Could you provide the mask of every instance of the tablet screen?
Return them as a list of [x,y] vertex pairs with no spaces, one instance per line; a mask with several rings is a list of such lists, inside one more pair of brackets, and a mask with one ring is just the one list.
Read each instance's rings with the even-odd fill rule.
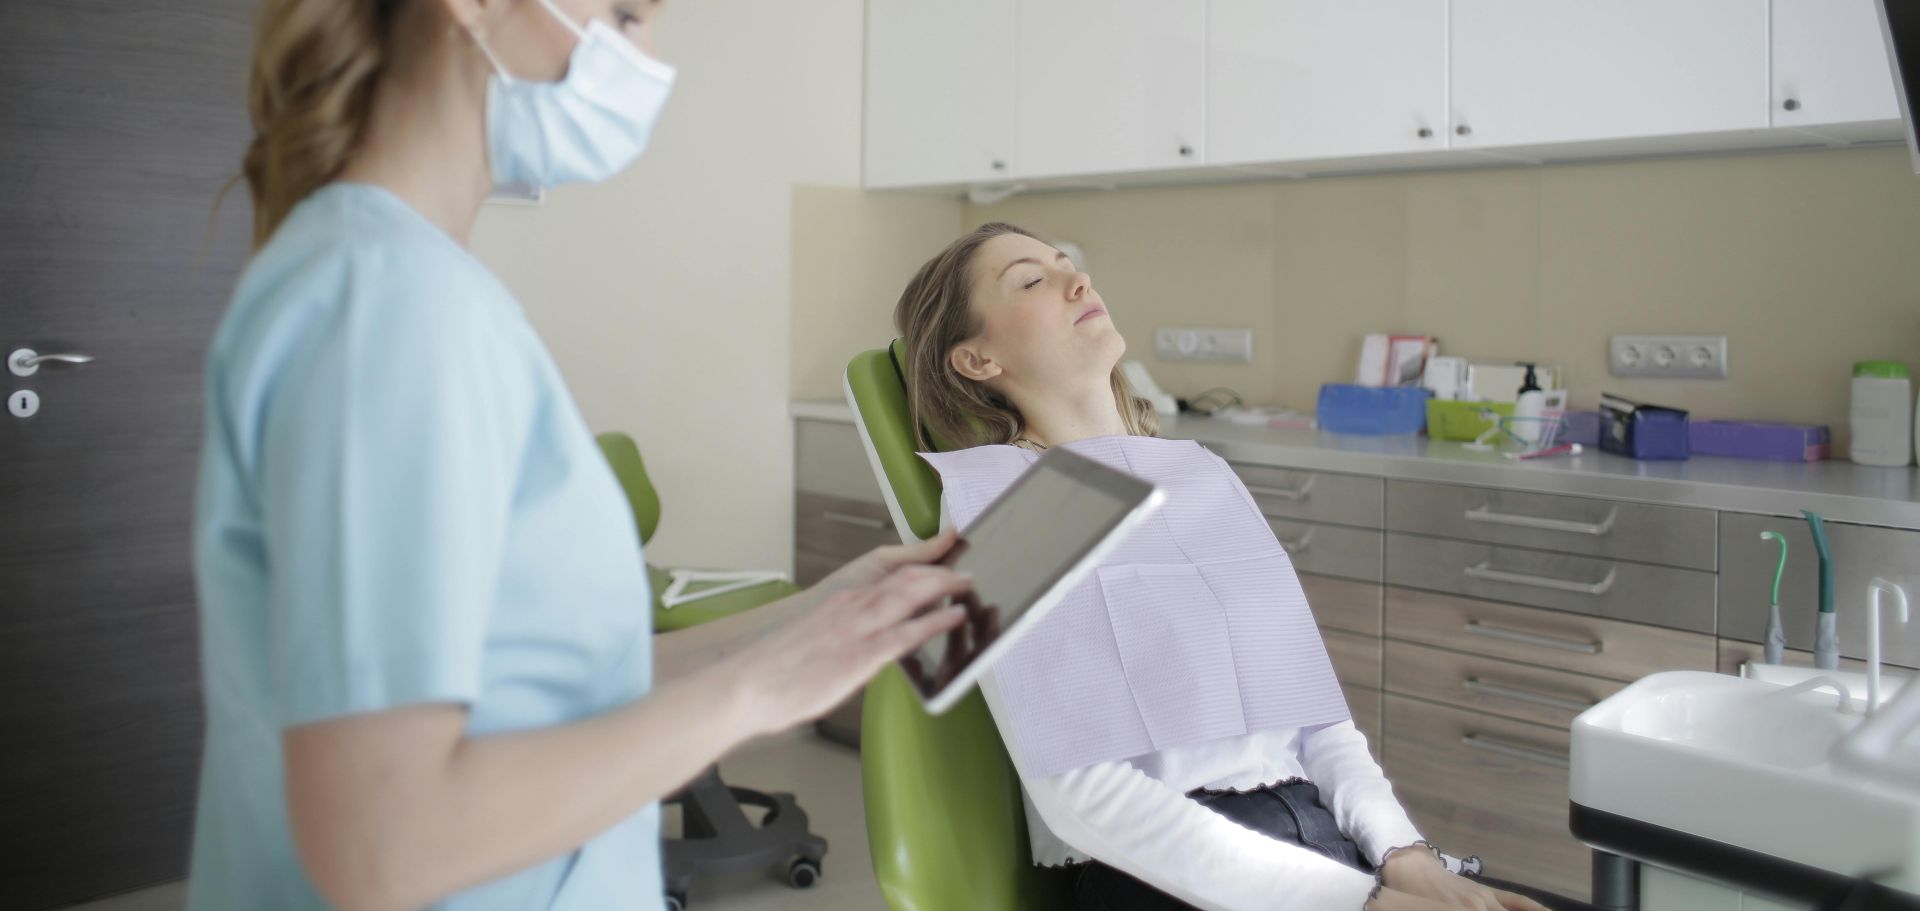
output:
[[968,620],[945,636],[937,636],[900,662],[923,696],[931,697],[955,682],[983,653],[1009,631],[1133,513],[1147,501],[1153,486],[1068,451],[1055,448],[1044,455],[965,530],[941,563],[972,575],[973,591],[957,600],[967,608]]

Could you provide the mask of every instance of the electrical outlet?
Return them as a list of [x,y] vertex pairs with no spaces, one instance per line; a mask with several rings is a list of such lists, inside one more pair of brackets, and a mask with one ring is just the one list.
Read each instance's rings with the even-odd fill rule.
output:
[[1252,359],[1252,340],[1251,329],[1216,329],[1161,327],[1155,331],[1155,353],[1161,361],[1194,361],[1250,363]]
[[1725,379],[1728,375],[1728,341],[1726,336],[1614,336],[1610,339],[1609,360],[1611,375],[1621,377],[1702,378]]

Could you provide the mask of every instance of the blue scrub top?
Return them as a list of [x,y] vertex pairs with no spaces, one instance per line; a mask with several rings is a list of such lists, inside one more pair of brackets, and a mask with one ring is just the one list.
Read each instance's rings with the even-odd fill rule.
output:
[[[634,520],[611,472],[545,349],[509,292],[470,253],[395,196],[368,185],[334,184],[300,202],[246,269],[209,354],[206,431],[194,532],[207,726],[187,907],[209,911],[326,908],[297,859],[288,821],[281,734],[289,726],[418,703],[463,703],[475,736],[579,721],[642,696],[651,684],[649,592]],[[662,903],[657,806],[649,806],[575,851],[434,905],[443,909],[658,909]]]

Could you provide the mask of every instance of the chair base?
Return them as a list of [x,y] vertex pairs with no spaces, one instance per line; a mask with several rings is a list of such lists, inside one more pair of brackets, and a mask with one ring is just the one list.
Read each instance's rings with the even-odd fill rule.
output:
[[[810,832],[808,817],[791,794],[762,792],[729,786],[719,777],[717,766],[710,766],[692,783],[663,802],[681,807],[683,837],[662,842],[669,908],[686,908],[686,894],[696,879],[749,871],[787,863],[787,881],[795,888],[810,888],[821,874],[821,863],[828,850],[828,841]],[[760,807],[767,811],[759,825],[752,824],[742,806]]]

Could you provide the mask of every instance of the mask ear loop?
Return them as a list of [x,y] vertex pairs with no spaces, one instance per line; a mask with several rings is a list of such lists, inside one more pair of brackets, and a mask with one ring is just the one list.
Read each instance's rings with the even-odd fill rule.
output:
[[510,74],[492,50],[484,38],[480,27],[469,25],[465,27],[469,38],[480,50],[503,82],[510,84],[516,82],[515,78]]
[[579,39],[584,40],[587,36],[587,30],[575,22],[562,10],[557,6],[554,0],[537,0],[541,5],[575,35]]

